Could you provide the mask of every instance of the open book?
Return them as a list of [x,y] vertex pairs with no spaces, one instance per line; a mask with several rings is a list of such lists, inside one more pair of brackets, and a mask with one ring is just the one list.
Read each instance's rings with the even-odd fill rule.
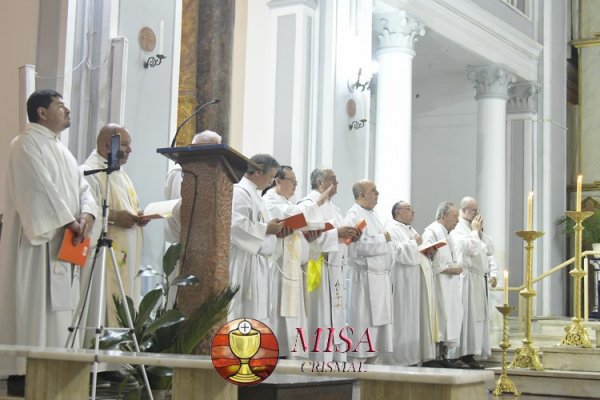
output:
[[317,231],[318,234],[334,229],[334,225],[330,222],[325,222],[324,224],[322,223],[309,223],[307,226],[308,229],[303,229],[303,233],[306,238],[308,238],[308,236],[309,232],[313,231]]
[[282,221],[284,221],[284,226],[285,226],[293,230],[296,230],[307,226],[307,222],[303,213],[300,213],[293,215],[283,219]]
[[436,250],[446,245],[447,245],[447,243],[446,239],[442,239],[433,243],[422,244],[418,249],[420,252],[424,254],[431,250]]
[[[356,223],[355,228],[362,232],[363,231],[367,224],[365,220],[366,219],[361,219]],[[344,240],[344,243],[348,245],[352,242],[352,239],[349,238]]]
[[84,239],[81,243],[75,246],[72,243],[75,234],[69,229],[65,229],[64,235],[62,241],[57,257],[60,260],[67,262],[84,267],[86,263],[87,257],[89,253],[91,240],[89,236]]
[[172,200],[160,201],[151,203],[147,205],[143,212],[143,215],[140,216],[141,219],[148,220],[162,218],[167,218],[171,217],[173,210],[175,206],[181,199],[174,199]]

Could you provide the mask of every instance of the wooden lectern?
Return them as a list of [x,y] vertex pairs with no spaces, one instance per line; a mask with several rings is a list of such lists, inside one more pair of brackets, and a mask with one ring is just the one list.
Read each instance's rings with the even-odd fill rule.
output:
[[[224,144],[217,145],[196,145],[157,149],[158,153],[162,154],[181,165],[183,174],[181,190],[182,199],[181,210],[181,241],[182,245],[181,274],[194,275],[200,279],[200,285],[179,287],[177,297],[178,308],[187,315],[203,303],[209,295],[220,291],[229,285],[228,257],[229,253],[233,183],[237,183],[242,177],[251,161],[241,154]],[[207,349],[201,342],[200,351]]]

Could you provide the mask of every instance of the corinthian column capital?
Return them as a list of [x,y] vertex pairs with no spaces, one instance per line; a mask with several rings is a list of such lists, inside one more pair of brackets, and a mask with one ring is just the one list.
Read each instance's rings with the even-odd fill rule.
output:
[[539,85],[533,81],[528,81],[524,82],[519,82],[515,83],[508,89],[509,97],[507,105],[507,112],[516,113],[537,113],[537,97]]
[[425,25],[420,21],[410,16],[404,11],[396,11],[398,12],[374,14],[373,19],[373,27],[378,39],[378,51],[386,49],[395,48],[402,49],[411,53],[414,55],[414,44],[419,36],[424,36],[425,32]]
[[467,66],[468,79],[474,82],[476,91],[476,99],[493,97],[491,98],[499,98],[508,99],[508,89],[516,80],[516,76],[504,67],[499,65],[485,65],[481,66]]

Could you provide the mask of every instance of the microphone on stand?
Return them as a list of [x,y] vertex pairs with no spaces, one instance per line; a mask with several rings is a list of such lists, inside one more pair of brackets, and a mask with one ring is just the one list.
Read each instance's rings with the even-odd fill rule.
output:
[[192,117],[193,117],[200,111],[204,108],[209,105],[215,104],[220,102],[220,100],[218,99],[215,99],[203,104],[195,109],[195,111],[184,120],[177,128],[173,139],[170,147],[175,147],[177,137],[179,132],[181,128],[187,124]]

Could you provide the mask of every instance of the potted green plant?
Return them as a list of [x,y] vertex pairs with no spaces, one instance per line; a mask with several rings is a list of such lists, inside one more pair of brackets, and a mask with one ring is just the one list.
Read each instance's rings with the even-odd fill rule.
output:
[[[168,308],[169,285],[181,286],[198,284],[199,280],[194,276],[179,276],[171,284],[168,277],[174,269],[181,252],[181,245],[177,244],[170,246],[163,257],[162,272],[144,268],[137,275],[157,275],[162,279],[158,286],[146,294],[141,301],[137,311],[131,298],[127,297],[127,303],[134,325],[134,329],[141,351],[159,353],[190,354],[202,338],[211,331],[215,324],[226,318],[229,305],[237,290],[229,287],[216,294],[212,295],[190,315],[186,315],[176,308]],[[144,383],[139,368],[129,365],[123,365],[125,376],[119,387],[119,393],[125,392],[125,400],[141,399],[145,390]],[[129,331],[113,331],[105,332],[99,343],[101,349],[115,349],[125,351],[134,351],[133,339]],[[170,390],[172,379],[172,368],[151,366],[146,368],[152,392]],[[118,318],[121,326],[126,327],[125,303],[115,296]],[[165,394],[157,393],[156,399]]]
[[[596,251],[600,251],[600,209],[598,209],[588,218],[582,222],[583,229],[582,234],[582,239],[585,247],[589,248],[592,247]],[[564,232],[568,238],[573,235],[575,223],[572,219],[565,216],[560,219],[559,224],[564,224]]]

